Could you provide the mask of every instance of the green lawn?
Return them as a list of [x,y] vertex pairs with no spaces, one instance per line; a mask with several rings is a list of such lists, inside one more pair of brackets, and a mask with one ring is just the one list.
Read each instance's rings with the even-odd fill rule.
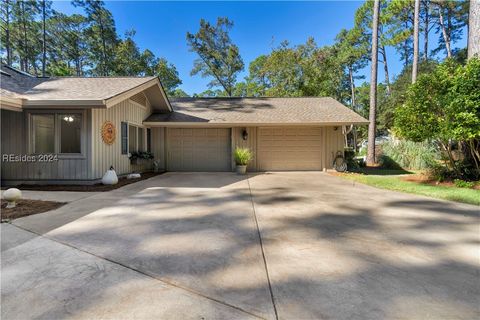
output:
[[387,171],[381,170],[377,170],[367,173],[369,174],[351,173],[340,174],[339,176],[347,179],[379,188],[427,196],[442,199],[477,205],[480,205],[480,190],[461,188],[446,186],[437,186],[426,184],[401,180],[401,177],[397,174],[405,174],[406,172]]

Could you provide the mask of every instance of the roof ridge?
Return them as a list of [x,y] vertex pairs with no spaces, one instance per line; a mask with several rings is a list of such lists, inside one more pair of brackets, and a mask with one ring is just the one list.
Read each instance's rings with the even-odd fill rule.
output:
[[18,69],[13,67],[6,64],[2,64],[2,68],[6,68],[11,70],[12,71],[19,73],[19,74],[33,78],[37,78],[36,76],[24,71]]
[[63,79],[67,78],[76,79],[97,79],[95,78],[110,79],[116,78],[125,79],[140,79],[155,78],[158,76],[55,76],[51,77],[48,78],[52,79]]
[[332,97],[328,96],[314,96],[294,97],[263,97],[265,96],[259,97],[243,97],[240,96],[236,97],[171,97],[169,98],[173,100],[188,99],[192,99],[190,100],[197,99],[209,99],[213,100],[226,99],[224,100],[233,99],[312,99],[329,98],[333,99]]

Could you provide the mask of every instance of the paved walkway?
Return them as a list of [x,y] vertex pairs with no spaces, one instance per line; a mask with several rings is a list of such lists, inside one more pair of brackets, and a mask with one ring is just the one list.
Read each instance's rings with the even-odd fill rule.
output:
[[255,174],[247,178],[230,174],[165,174],[109,192],[78,200],[52,212],[15,220],[14,225],[2,224],[2,235],[9,238],[2,254],[2,317],[10,319],[39,318],[187,318],[348,319],[396,319],[401,318],[470,319],[479,317],[480,280],[478,270],[480,234],[479,207],[460,204],[376,189],[319,173],[296,173]]
[[[49,201],[60,202],[71,202],[75,201],[95,195],[102,192],[83,192],[61,191],[40,191],[22,190],[22,199],[37,200]],[[1,190],[1,198],[3,198],[3,194],[5,190]]]

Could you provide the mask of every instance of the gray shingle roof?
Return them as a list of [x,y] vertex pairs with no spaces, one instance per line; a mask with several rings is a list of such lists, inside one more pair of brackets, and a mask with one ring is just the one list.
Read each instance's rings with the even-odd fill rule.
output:
[[26,99],[31,101],[50,100],[102,100],[110,98],[156,78],[154,77],[96,77],[92,78],[86,77],[63,77],[41,78],[30,76],[14,69],[3,66],[1,75],[0,88],[1,94],[9,97]]
[[169,99],[175,112],[167,113],[154,113],[144,122],[199,122],[215,124],[256,123],[267,123],[305,124],[309,123],[336,124],[350,123],[361,124],[367,124],[367,120],[334,99],[329,97],[312,97],[308,98],[185,98]]

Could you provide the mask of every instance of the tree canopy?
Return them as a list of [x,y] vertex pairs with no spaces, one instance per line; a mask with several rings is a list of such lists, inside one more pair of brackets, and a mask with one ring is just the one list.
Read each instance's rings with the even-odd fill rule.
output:
[[224,17],[219,17],[215,25],[203,19],[200,22],[200,27],[197,33],[194,34],[187,32],[187,41],[191,51],[195,52],[200,57],[194,61],[194,66],[191,72],[191,75],[199,74],[203,77],[211,77],[212,79],[209,84],[209,88],[221,86],[230,97],[232,95],[238,73],[244,69],[244,64],[239,52],[239,48],[233,43],[229,35],[229,31],[233,26],[233,22]]
[[45,65],[46,75],[57,76],[138,76],[155,75],[159,76],[168,94],[172,94],[181,83],[176,67],[164,58],[156,57],[154,53],[147,49],[142,51],[134,40],[135,34],[134,30],[127,31],[123,38],[117,34],[113,15],[105,6],[104,1],[88,0],[72,0],[73,5],[83,9],[84,14],[76,14],[68,15],[51,9],[51,1],[34,1],[6,0],[1,2],[1,47],[2,59],[9,65],[36,75],[44,75],[41,71]]
[[416,82],[407,89],[405,104],[397,106],[395,113],[395,131],[399,135],[413,141],[438,140],[446,151],[450,152],[450,141],[464,142],[471,147],[477,168],[479,171],[480,157],[479,151],[480,143],[480,62],[479,58],[472,58],[464,65],[460,65],[451,59],[439,65],[430,73],[421,75]]

